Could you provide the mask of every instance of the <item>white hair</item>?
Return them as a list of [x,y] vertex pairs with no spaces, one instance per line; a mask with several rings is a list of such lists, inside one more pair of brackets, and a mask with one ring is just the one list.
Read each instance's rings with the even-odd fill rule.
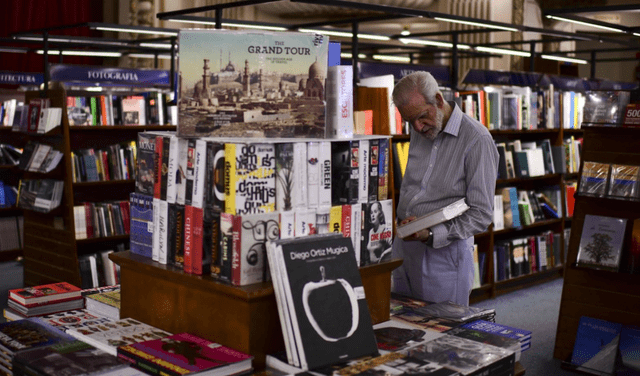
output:
[[436,104],[436,94],[440,93],[442,95],[438,88],[438,84],[432,75],[428,72],[423,71],[419,71],[410,74],[402,78],[395,86],[392,95],[392,100],[396,106],[401,106],[408,101],[410,95],[416,91],[424,97],[427,103]]

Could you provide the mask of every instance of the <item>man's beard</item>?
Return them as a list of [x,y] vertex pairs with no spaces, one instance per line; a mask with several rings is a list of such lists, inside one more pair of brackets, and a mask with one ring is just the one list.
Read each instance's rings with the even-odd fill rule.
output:
[[431,140],[434,140],[443,128],[444,113],[442,109],[437,108],[436,111],[434,123],[435,123],[433,127],[427,127],[429,128],[425,131],[423,133],[424,136]]

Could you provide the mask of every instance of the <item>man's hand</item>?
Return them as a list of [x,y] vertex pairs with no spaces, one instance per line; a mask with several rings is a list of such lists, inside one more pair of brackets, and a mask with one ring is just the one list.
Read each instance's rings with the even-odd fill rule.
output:
[[[419,231],[404,238],[403,239],[403,240],[408,241],[419,241],[426,242],[429,238],[430,230],[428,229],[423,229]],[[399,225],[403,225],[416,219],[418,217],[414,216],[410,216],[412,217],[408,217],[401,221]]]

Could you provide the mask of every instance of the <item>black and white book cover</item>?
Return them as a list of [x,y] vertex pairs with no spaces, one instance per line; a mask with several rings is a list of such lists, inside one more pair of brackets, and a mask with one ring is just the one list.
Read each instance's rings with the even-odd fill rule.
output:
[[393,236],[393,204],[392,200],[385,200],[371,202],[363,205],[363,214],[361,238],[361,248],[360,265],[363,266],[391,260],[391,251]]
[[367,355],[377,354],[377,346],[363,287],[351,240],[334,234],[327,234],[277,242],[278,258],[281,263],[284,290],[288,301],[294,335],[297,344],[302,368],[312,369]]
[[335,206],[347,204],[354,204],[358,202],[358,184],[359,180],[358,175],[359,171],[358,166],[359,159],[358,155],[359,141],[356,140],[352,141],[331,142],[332,152],[332,158],[331,162],[332,174],[332,205]]

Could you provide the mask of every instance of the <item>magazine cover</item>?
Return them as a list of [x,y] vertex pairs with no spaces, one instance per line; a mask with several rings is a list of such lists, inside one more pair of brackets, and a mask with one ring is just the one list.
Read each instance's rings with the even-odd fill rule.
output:
[[314,137],[323,138],[325,134],[325,117],[324,88],[327,70],[329,40],[325,36],[306,33],[284,32],[209,30],[180,30],[179,37],[180,59],[179,63],[180,81],[178,114],[179,118],[178,135],[183,136],[266,137]]
[[154,159],[156,136],[155,134],[150,134],[142,131],[138,136],[136,167],[136,173],[135,177],[136,185],[136,193],[153,196],[154,190]]
[[292,325],[303,369],[313,369],[334,363],[338,360],[347,360],[366,355],[377,354],[377,346],[366,299],[351,240],[348,238],[327,234],[280,242],[276,242],[278,249],[278,261],[285,271],[282,275],[284,290],[292,318]]
[[623,246],[624,236],[627,219],[602,216],[587,214],[584,220],[577,258],[577,265],[614,271],[618,270]]

